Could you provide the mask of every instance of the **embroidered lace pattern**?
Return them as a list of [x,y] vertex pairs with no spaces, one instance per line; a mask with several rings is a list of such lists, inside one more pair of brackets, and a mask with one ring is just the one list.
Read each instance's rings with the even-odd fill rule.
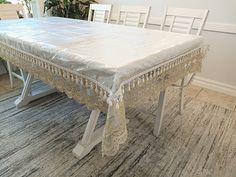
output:
[[181,78],[188,74],[198,72],[201,70],[201,64],[207,50],[207,46],[202,46],[174,58],[169,62],[167,62],[149,69],[129,78],[120,84],[120,88],[114,93],[109,89],[95,80],[67,69],[43,59],[17,49],[2,42],[0,42],[0,57],[25,70],[35,77],[56,88],[60,91],[66,93],[68,96],[73,98],[81,103],[84,103],[90,109],[98,109],[107,113],[107,118],[104,131],[102,143],[102,151],[103,155],[115,155],[119,149],[119,145],[123,144],[126,141],[128,134],[126,126],[125,107],[129,106],[133,106],[141,100],[153,100],[157,98],[159,94],[159,92],[177,81]]

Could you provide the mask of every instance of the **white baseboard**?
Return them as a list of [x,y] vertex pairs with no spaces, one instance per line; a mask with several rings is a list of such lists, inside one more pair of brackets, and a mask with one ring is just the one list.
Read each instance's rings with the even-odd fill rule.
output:
[[231,85],[223,83],[208,79],[197,76],[196,76],[193,81],[193,85],[195,85],[205,88],[213,90],[219,92],[229,95],[234,96],[236,97],[236,86]]

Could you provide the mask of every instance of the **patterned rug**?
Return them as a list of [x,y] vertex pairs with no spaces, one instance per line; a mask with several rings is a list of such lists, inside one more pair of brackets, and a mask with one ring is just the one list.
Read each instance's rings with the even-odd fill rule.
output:
[[[113,157],[101,157],[101,148],[99,144],[93,149],[91,153],[81,160],[79,160],[72,154],[72,150],[82,137],[90,112],[85,106],[80,104],[60,93],[55,93],[35,101],[28,105],[20,109],[16,109],[14,102],[20,93],[20,90],[15,90],[0,96],[0,177],[67,177],[87,177],[91,176],[108,177],[112,176],[129,177],[135,176],[140,177],[158,176],[163,177],[175,177],[179,176],[186,177],[236,177],[236,112],[222,107],[199,100],[192,96],[187,95],[185,99],[185,109],[182,116],[177,114],[177,92],[169,88],[167,102],[163,125],[160,136],[156,137],[152,135],[154,118],[156,111],[156,103],[150,106],[145,103],[140,104],[139,108],[146,110],[149,114],[142,113],[131,107],[127,112],[127,116],[130,120],[128,125],[129,137],[127,143],[122,147],[117,155]],[[99,121],[99,126],[105,123],[105,115],[101,115]],[[41,89],[38,86],[34,88]],[[194,95],[198,95],[197,91]]]

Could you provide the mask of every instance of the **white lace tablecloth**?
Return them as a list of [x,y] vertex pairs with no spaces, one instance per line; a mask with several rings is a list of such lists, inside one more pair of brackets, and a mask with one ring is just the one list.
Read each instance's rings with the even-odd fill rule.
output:
[[199,68],[201,61],[205,53],[204,47],[202,47],[203,38],[199,36],[173,33],[155,30],[91,22],[69,19],[53,17],[35,19],[24,19],[20,20],[0,21],[0,57],[1,57],[26,70],[33,75],[63,91],[70,96],[85,104],[92,109],[100,109],[107,112],[107,118],[102,145],[103,153],[107,155],[113,155],[119,150],[119,144],[124,143],[127,138],[127,134],[125,116],[125,106],[136,101],[135,94],[142,90],[138,97],[149,97],[143,91],[151,93],[156,92],[170,85],[170,83],[191,72],[196,72]]

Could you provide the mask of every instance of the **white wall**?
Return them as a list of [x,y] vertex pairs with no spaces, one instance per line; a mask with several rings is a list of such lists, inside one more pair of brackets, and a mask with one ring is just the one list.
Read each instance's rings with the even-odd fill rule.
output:
[[203,77],[228,84],[235,86],[236,86],[236,38],[236,34],[232,35],[233,34],[219,33],[206,31],[206,32],[202,33],[206,40],[206,43],[210,44],[210,50],[208,54],[208,56],[204,62],[201,75]]
[[174,7],[195,8],[202,8],[209,9],[210,13],[208,17],[208,22],[214,22],[228,24],[232,24],[236,25],[236,1],[234,0],[229,0],[225,1],[221,0],[98,0],[98,2],[102,3],[113,4],[113,12],[116,13],[120,4],[123,5],[148,5],[152,7],[151,13],[150,17],[161,17],[164,11],[165,7],[170,6]]
[[209,22],[228,23],[236,24],[236,1],[234,0],[225,0],[227,1],[221,0],[169,0],[168,2],[167,0],[167,5],[178,7],[197,8],[206,8],[210,10],[210,12],[208,20]]
[[[114,5],[113,10],[113,14],[117,14],[119,4],[126,5],[149,5],[152,7],[150,17],[149,24],[160,24],[160,20],[164,12],[165,7],[170,6],[175,7],[194,8],[209,9],[210,11],[205,28],[203,35],[205,38],[206,43],[210,45],[210,50],[208,56],[204,62],[203,67],[202,73],[200,74],[201,80],[210,80],[214,82],[229,86],[232,90],[233,88],[236,95],[236,0],[229,0],[225,1],[219,0],[128,0],[100,0],[99,3],[106,3]],[[115,18],[115,15],[112,17]]]

